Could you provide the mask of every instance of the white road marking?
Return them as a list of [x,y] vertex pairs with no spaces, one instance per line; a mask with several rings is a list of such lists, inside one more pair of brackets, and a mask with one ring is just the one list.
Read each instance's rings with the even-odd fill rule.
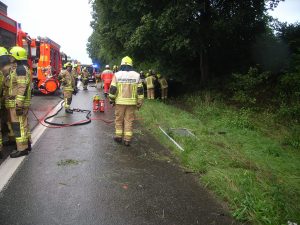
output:
[[[3,190],[8,184],[10,180],[15,173],[18,168],[19,168],[26,158],[25,156],[17,158],[12,158],[8,157],[0,166],[0,192],[4,191]],[[47,128],[48,127],[43,126],[40,124],[38,124],[32,133],[32,144],[33,148],[34,146]],[[47,116],[51,115],[57,111],[60,108],[62,101],[51,110]],[[50,121],[54,120],[53,119],[52,117],[49,121]]]

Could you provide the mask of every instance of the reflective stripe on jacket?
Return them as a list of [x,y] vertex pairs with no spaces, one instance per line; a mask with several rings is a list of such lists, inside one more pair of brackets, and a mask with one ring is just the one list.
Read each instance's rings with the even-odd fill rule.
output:
[[31,86],[30,73],[28,68],[24,65],[19,65],[17,66],[13,66],[11,71],[9,75],[5,77],[4,84],[4,93],[3,93],[5,97],[5,107],[7,108],[24,107],[28,107],[30,106],[31,98]]
[[116,104],[125,105],[133,105],[142,104],[144,97],[144,93],[143,86],[140,80],[140,74],[134,71],[120,71],[115,74],[115,75],[112,80],[110,90],[109,98],[114,101],[115,101]]
[[61,71],[61,72],[59,76],[59,79],[62,84],[63,88],[64,91],[68,91],[72,92],[74,91],[75,83],[75,79],[71,73],[66,70],[65,70]]
[[111,83],[112,80],[114,75],[113,71],[109,70],[104,70],[101,75],[101,80],[105,81],[103,82],[106,83]]
[[153,76],[148,76],[146,79],[146,83],[147,89],[151,89],[154,88],[154,81],[157,79]]
[[160,83],[161,89],[163,89],[168,88],[168,84],[166,79],[165,78],[161,78],[157,81]]

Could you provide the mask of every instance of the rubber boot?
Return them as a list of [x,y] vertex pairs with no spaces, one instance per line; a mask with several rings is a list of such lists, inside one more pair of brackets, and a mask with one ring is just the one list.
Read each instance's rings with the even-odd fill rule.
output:
[[22,151],[14,150],[10,155],[11,158],[16,158],[21,157],[27,155],[28,155],[29,152],[27,148],[26,150]]
[[65,112],[69,114],[73,114],[73,111],[70,109],[65,109]]
[[118,143],[121,143],[122,142],[122,138],[120,137],[114,137],[114,141]]
[[32,150],[32,146],[31,141],[28,141],[28,151],[31,151]]
[[127,147],[129,147],[131,145],[130,141],[124,141],[124,145]]

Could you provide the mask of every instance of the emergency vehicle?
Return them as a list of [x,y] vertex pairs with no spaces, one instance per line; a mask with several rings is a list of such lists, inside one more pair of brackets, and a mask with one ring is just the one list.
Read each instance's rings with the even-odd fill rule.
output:
[[33,89],[39,91],[44,94],[48,94],[53,93],[59,88],[60,84],[57,78],[62,68],[62,55],[60,52],[60,45],[56,43],[48,37],[43,38],[39,37],[36,39],[31,38],[28,34],[21,29],[21,25],[12,19],[7,16],[7,6],[0,1],[0,45],[8,49],[16,45],[25,48],[28,54],[28,62],[33,82]]

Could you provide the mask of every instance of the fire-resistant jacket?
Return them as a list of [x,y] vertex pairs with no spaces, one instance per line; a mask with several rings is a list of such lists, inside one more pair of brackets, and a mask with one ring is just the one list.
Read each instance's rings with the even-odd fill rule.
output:
[[77,69],[75,68],[73,68],[71,73],[74,78],[77,79],[79,75]]
[[0,110],[2,106],[3,92],[3,84],[4,76],[2,72],[0,70]]
[[168,84],[166,79],[163,77],[161,78],[159,78],[158,81],[161,87],[161,89],[163,89],[168,88]]
[[89,78],[89,72],[87,70],[83,70],[82,75],[82,79],[83,81],[87,81]]
[[71,73],[66,70],[62,70],[58,78],[61,83],[62,83],[63,89],[64,91],[68,91],[72,92],[74,91],[75,83],[75,79]]
[[113,71],[109,70],[104,70],[101,75],[101,81],[102,79],[104,83],[109,84],[110,84],[112,80],[114,75]]
[[109,98],[117,104],[122,105],[142,105],[144,97],[144,93],[143,86],[140,79],[140,74],[134,71],[120,71],[114,74],[111,84]]
[[31,82],[29,69],[24,65],[15,65],[17,64],[13,65],[9,75],[4,78],[4,88],[3,93],[5,100],[5,107],[8,108],[14,108],[18,107],[23,108],[27,108],[30,106],[31,98]]
[[146,78],[146,83],[147,89],[150,89],[155,88],[154,81],[155,83],[156,78],[153,76],[151,75]]

